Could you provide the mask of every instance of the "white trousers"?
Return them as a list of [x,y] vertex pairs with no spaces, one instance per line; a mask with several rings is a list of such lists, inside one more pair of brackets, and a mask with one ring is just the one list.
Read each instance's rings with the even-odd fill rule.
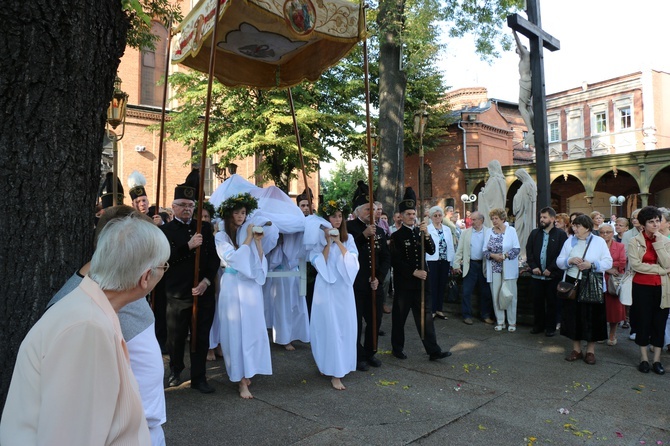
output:
[[[502,273],[492,273],[492,281],[490,284],[493,302],[493,306],[497,321],[497,325],[504,325],[505,321],[505,310],[500,309],[499,304],[499,295],[503,282]],[[512,304],[507,309],[507,321],[509,325],[516,325],[517,307],[517,279],[511,279],[507,281],[510,289],[513,293],[513,297]]]

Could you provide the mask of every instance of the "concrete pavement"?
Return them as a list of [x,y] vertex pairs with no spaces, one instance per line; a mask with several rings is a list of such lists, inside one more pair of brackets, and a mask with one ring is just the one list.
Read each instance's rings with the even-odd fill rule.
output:
[[[254,400],[243,400],[238,396],[237,386],[228,380],[222,359],[208,363],[209,382],[217,392],[207,396],[190,389],[188,382],[178,388],[166,389],[168,421],[164,426],[168,445],[398,445],[405,444],[446,445],[609,445],[670,444],[670,372],[663,376],[638,373],[639,349],[628,337],[628,330],[620,331],[618,345],[597,344],[596,365],[590,366],[581,361],[569,363],[563,359],[571,349],[571,341],[561,336],[550,338],[529,333],[530,327],[520,325],[516,333],[494,332],[493,327],[476,320],[474,325],[468,327],[453,313],[447,321],[435,320],[439,344],[453,353],[451,357],[434,362],[428,361],[410,315],[406,327],[406,360],[398,360],[390,355],[390,315],[385,315],[382,327],[389,335],[378,338],[382,367],[364,372],[353,372],[343,379],[347,391],[332,390],[329,379],[320,375],[314,363],[309,344],[295,343],[297,351],[287,352],[280,346],[272,345],[273,376],[255,376],[251,389]],[[661,362],[670,370],[670,355],[664,351]]]

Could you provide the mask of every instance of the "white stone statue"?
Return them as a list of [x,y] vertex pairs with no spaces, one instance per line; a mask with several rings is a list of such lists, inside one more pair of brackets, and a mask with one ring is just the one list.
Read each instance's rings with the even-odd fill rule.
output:
[[515,226],[521,249],[520,255],[525,261],[526,255],[526,243],[531,232],[536,226],[536,219],[537,187],[535,182],[528,172],[523,167],[515,171],[515,176],[523,183],[516,193],[513,199],[513,214],[515,217]]
[[489,211],[496,208],[505,209],[507,188],[506,181],[502,171],[501,163],[497,160],[493,160],[488,163],[489,177],[484,186],[479,193],[478,200],[478,210],[484,217],[486,227],[492,227],[491,221],[489,215]]
[[517,47],[516,52],[520,56],[519,67],[519,111],[524,122],[528,130],[525,140],[526,143],[535,147],[533,123],[532,96],[532,88],[530,58],[530,53],[526,47],[522,44],[515,30],[513,33],[515,38]]

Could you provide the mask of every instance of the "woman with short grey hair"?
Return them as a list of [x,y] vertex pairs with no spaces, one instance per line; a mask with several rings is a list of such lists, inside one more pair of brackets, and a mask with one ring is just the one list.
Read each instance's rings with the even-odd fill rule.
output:
[[432,222],[426,227],[436,247],[434,254],[426,254],[426,259],[428,266],[428,281],[432,305],[432,312],[433,318],[447,319],[447,317],[443,312],[443,303],[450,271],[450,266],[453,262],[455,254],[454,245],[450,228],[443,225],[444,212],[441,206],[433,206],[428,211],[428,215]]

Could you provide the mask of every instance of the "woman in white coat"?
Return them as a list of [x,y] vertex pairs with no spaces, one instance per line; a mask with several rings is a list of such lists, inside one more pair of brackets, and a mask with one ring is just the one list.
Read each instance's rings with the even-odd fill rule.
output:
[[252,377],[257,374],[271,375],[272,371],[269,340],[267,334],[264,313],[262,286],[265,282],[268,268],[262,245],[264,230],[250,223],[243,227],[249,213],[253,212],[257,206],[257,199],[246,193],[231,197],[222,203],[218,211],[224,220],[225,230],[217,233],[215,237],[217,252],[224,268],[220,284],[220,293],[217,310],[221,323],[220,332],[221,342],[227,374],[232,382],[238,382],[240,397],[247,399],[254,398],[249,390]]
[[[505,327],[505,312],[507,312],[508,332],[516,332],[517,300],[517,282],[519,271],[518,256],[520,252],[520,246],[516,231],[506,223],[507,215],[505,210],[501,208],[491,209],[489,216],[493,227],[484,234],[484,255],[486,259],[486,276],[491,288],[494,310],[497,321],[495,331],[502,331]],[[500,292],[504,282],[508,286],[513,295],[512,303],[506,308],[500,308]]]
[[311,315],[310,326],[311,348],[317,366],[322,374],[331,377],[331,383],[334,389],[345,390],[341,380],[347,373],[356,370],[357,360],[357,324],[355,299],[353,289],[353,284],[359,269],[358,254],[355,242],[347,233],[346,224],[343,224],[343,214],[347,214],[344,201],[329,200],[321,206],[321,214],[325,216],[330,224],[317,217],[307,217],[305,239],[312,239],[316,232],[317,241],[308,258],[317,271]]
[[437,248],[433,254],[426,254],[426,259],[428,266],[428,279],[432,305],[432,312],[433,318],[448,319],[443,312],[443,303],[450,272],[450,265],[454,262],[455,253],[451,230],[448,226],[443,226],[442,221],[444,217],[444,210],[439,206],[435,206],[430,208],[428,212],[431,222],[428,226],[427,230]]

